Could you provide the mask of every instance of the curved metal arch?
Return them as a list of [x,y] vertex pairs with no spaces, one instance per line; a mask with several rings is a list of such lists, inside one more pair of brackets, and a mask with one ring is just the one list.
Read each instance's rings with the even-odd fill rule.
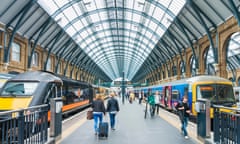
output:
[[[142,64],[140,62],[136,60],[134,62],[132,59],[132,57],[124,57],[129,61],[127,62],[131,62],[132,61],[136,64]],[[115,61],[116,59],[115,60],[116,57],[123,58],[120,56],[113,56],[109,57],[110,61],[111,59]],[[106,62],[108,61],[104,60],[100,62],[99,65],[105,65],[108,63]],[[137,59],[135,58],[133,57],[133,59]]]
[[[67,3],[60,8],[51,15],[53,17],[55,17],[63,11],[73,5],[81,1],[84,1],[82,0],[75,0],[73,1],[69,1],[71,2]],[[170,10],[160,3],[158,1],[154,0],[155,3],[154,4],[156,5],[172,17],[175,17],[174,12],[173,14]],[[151,0],[145,0],[149,2],[149,3],[153,1]],[[96,11],[95,9],[94,11]],[[118,8],[119,10],[119,7]]]
[[[150,41],[148,42],[152,42],[150,43],[154,45],[153,41],[147,37],[144,38],[148,38],[146,39]],[[101,38],[100,40],[106,38],[113,37],[115,36],[110,36],[109,34],[109,36]],[[140,46],[145,45],[147,48],[147,44],[142,41],[141,43],[143,44]],[[92,45],[97,43],[89,43],[91,44],[86,46],[86,47],[90,47]],[[135,38],[129,37],[126,38],[134,39]],[[101,46],[104,45],[103,43]],[[137,41],[139,41],[138,39]],[[110,42],[112,42],[111,40]],[[105,44],[107,44],[106,42]],[[117,40],[117,42],[118,42],[118,41]],[[110,46],[109,45],[109,47],[110,47]]]
[[[120,21],[124,21],[128,23],[136,25],[140,25],[141,28],[144,28],[148,31],[154,35],[159,37],[160,39],[160,36],[156,33],[157,32],[144,25],[140,23],[134,22],[129,20],[125,21],[127,20],[118,20]],[[75,36],[81,35],[79,34],[87,29],[85,28],[83,29],[82,29],[78,31],[74,34],[72,36],[73,39],[77,37]],[[105,24],[105,22],[108,23],[113,21],[114,23],[115,21],[115,19],[110,19],[108,20],[101,21],[94,23],[97,25],[100,23],[104,22]],[[91,34],[95,34],[98,32],[95,32]],[[82,41],[86,40],[85,39],[84,37]],[[112,29],[114,28],[109,28]],[[118,29],[119,31],[119,28]]]
[[[73,1],[69,1],[69,3],[67,3],[61,7],[51,15],[54,18],[58,15],[63,11],[71,6],[72,6],[77,3],[81,1],[84,1],[82,0],[75,0]],[[157,6],[168,14],[170,15],[173,19],[176,15],[163,5],[156,1],[153,1],[158,3],[155,3],[155,6]],[[108,8],[96,9],[98,10],[89,11],[83,14],[80,16],[86,16],[86,13],[90,14],[91,15],[95,13],[99,13],[99,11],[108,11],[109,9],[113,9],[114,12],[117,9],[114,7],[106,7]],[[136,10],[126,8],[118,7],[117,10],[120,10],[125,12],[126,11],[131,11],[131,14],[132,12],[137,13],[135,12]],[[148,2],[152,2],[151,0],[147,0]],[[136,11],[140,13],[142,12]]]
[[[132,51],[136,50],[136,48],[131,46],[132,47],[128,46],[128,48],[126,45],[122,44],[115,44],[105,47],[103,46],[106,44],[102,45],[105,50],[109,52],[110,51],[116,51],[116,49],[111,49],[109,48],[116,47],[123,47],[125,52],[125,50],[126,50],[130,52],[134,52]],[[93,56],[97,57],[102,54],[99,52],[98,52],[93,54],[96,54]],[[144,55],[137,53],[135,55],[142,57],[144,56]],[[131,42],[132,46],[133,45],[135,44]],[[119,41],[120,42],[125,42],[123,41]],[[118,42],[118,41],[114,41],[114,42]],[[122,51],[121,49],[120,51]],[[147,56],[146,54],[145,56]],[[125,47],[127,48],[124,48]]]
[[162,56],[166,58],[165,59],[166,61],[170,59],[171,57],[165,52],[167,51],[163,51],[164,47],[163,49],[162,45],[158,44],[155,46],[157,47],[156,50],[158,50],[161,54],[162,52]]
[[[157,48],[155,48],[149,56],[150,57],[153,57],[155,61],[155,62],[160,63],[158,62],[164,63],[162,62],[167,61],[162,57],[158,55],[158,52],[161,56],[163,54],[155,49]],[[152,55],[153,55],[154,56],[152,56]]]
[[[131,57],[135,59],[137,61],[139,61],[139,59],[133,56],[127,55],[124,54],[124,51],[123,53],[123,57],[121,57],[119,58]],[[108,59],[106,58],[102,58],[105,56],[102,56],[98,57],[99,61],[99,65],[101,63],[100,59],[107,60],[108,62]],[[117,57],[121,54],[117,55],[113,55],[115,54],[111,55],[107,58],[109,58],[113,56]],[[112,53],[115,53],[113,50]],[[144,58],[144,57],[143,56],[143,58]]]
[[[168,47],[166,49],[170,56],[174,56],[178,54],[175,52],[175,50],[172,48],[172,46],[168,44],[168,41],[166,42],[166,39],[162,39],[160,41],[165,47]],[[170,49],[171,51],[168,50]],[[172,53],[171,52],[172,51]],[[172,54],[173,53],[173,54]]]
[[[124,52],[122,52],[124,54],[124,56],[129,56],[129,57],[133,57],[136,58],[139,61],[143,62],[143,60],[140,60],[140,58],[145,59],[145,57],[139,55],[138,57],[133,55],[126,55]],[[104,55],[99,56],[97,59],[95,59],[96,61],[101,61],[101,59],[106,59],[107,61],[108,57],[105,58],[105,56]],[[115,51],[112,51],[108,53],[110,55],[112,53],[113,56],[115,54]],[[123,60],[125,57],[122,57]],[[139,57],[141,57],[139,58]],[[120,52],[119,52],[120,53]],[[116,55],[117,56],[117,55]]]
[[[83,40],[77,43],[80,45],[80,43],[85,41],[91,38],[92,37],[94,36],[90,35],[89,35],[83,39]],[[116,28],[109,28],[109,29],[97,31],[100,33],[98,34],[103,33],[105,32],[103,31],[110,30],[116,30],[118,29]],[[133,32],[138,32],[130,29],[123,28],[119,28],[118,30],[128,31]],[[125,37],[135,40],[135,38],[128,36],[122,35],[118,35],[120,36],[125,38]],[[145,37],[147,40],[153,44],[154,44],[153,40],[147,37]],[[111,37],[111,35],[107,35],[109,36],[102,37],[102,39],[106,38]],[[140,36],[144,36],[141,32],[140,35]],[[113,36],[115,36],[114,34]]]
[[[128,42],[125,40],[118,40],[120,41],[116,40],[112,40],[114,41],[108,41],[103,44],[101,44],[101,47],[105,49],[107,49],[113,47],[114,44],[115,45],[117,46],[118,44],[128,48],[132,48],[133,46],[136,47],[136,48],[133,49],[137,49],[137,48],[136,46],[134,42],[130,42],[126,44],[123,42]],[[145,43],[141,43],[143,44],[138,48],[144,48],[149,46]],[[95,43],[93,44],[92,42],[90,46],[89,44],[88,47],[90,47],[92,45],[97,44]],[[106,38],[113,37],[117,37],[116,35],[114,36],[109,36]],[[93,49],[88,49],[90,50],[86,51],[87,53]],[[108,46],[105,45],[109,45],[107,44],[111,43],[112,45]],[[142,42],[138,40],[136,40],[139,42]],[[101,40],[100,38],[99,40]],[[122,43],[124,44],[121,44]],[[132,46],[129,46],[130,45]]]
[[[150,30],[147,31],[152,31],[150,32],[155,33],[155,31],[151,29],[150,28],[145,26],[141,23],[135,22],[136,21],[126,20],[121,19],[117,21],[120,22],[125,22],[136,25],[140,25],[142,27],[150,29]],[[94,21],[94,25],[98,25],[100,24],[107,23],[116,22],[116,19],[105,19],[107,20],[102,20],[95,22]],[[88,28],[90,28],[90,30],[93,24],[90,24],[87,28],[85,27],[76,32],[72,37],[75,38],[77,34],[79,34],[84,31]],[[161,24],[160,25],[160,27],[165,31],[168,29],[161,23],[155,19],[151,20],[153,22],[157,25]],[[69,23],[69,26],[65,26],[63,29],[66,31],[68,27],[72,26],[74,23],[79,21],[79,19],[74,20],[75,22],[70,21],[72,22]],[[153,35],[157,35],[159,34],[155,34]],[[159,35],[158,37],[160,37]]]

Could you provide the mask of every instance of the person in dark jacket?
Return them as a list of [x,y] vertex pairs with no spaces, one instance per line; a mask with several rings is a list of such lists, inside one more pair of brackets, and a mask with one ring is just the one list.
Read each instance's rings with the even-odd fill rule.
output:
[[102,96],[99,94],[96,95],[96,100],[94,100],[92,104],[93,112],[94,126],[95,134],[99,133],[98,132],[98,129],[99,123],[102,123],[103,115],[104,114],[105,116],[105,111],[106,111],[103,100],[102,101]]
[[118,111],[119,113],[119,106],[118,101],[114,98],[115,94],[113,93],[110,94],[110,99],[108,101],[107,106],[107,110],[109,113],[110,121],[110,125],[112,130],[115,130],[115,117],[117,113]]
[[187,124],[188,126],[189,117],[191,113],[190,108],[188,102],[188,98],[189,97],[185,96],[183,97],[183,101],[178,103],[176,106],[176,108],[178,111],[179,117],[181,121],[182,125],[181,129],[184,135],[185,139],[188,139]]

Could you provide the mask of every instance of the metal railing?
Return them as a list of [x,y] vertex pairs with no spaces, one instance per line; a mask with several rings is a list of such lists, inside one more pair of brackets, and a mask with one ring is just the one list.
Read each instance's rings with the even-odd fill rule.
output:
[[[214,141],[215,143],[226,144],[240,144],[240,113],[239,115],[240,109],[231,108],[220,106],[214,105],[214,124],[213,128],[214,132]],[[224,109],[231,110],[231,112],[226,112],[220,111],[220,109]]]
[[13,143],[20,144],[28,144],[32,143],[37,144],[41,144],[47,142],[48,136],[48,112],[49,106],[47,105],[39,105],[41,106],[37,106],[25,109],[16,110],[12,111],[0,112],[0,140],[2,144],[10,144],[8,143],[15,144]]

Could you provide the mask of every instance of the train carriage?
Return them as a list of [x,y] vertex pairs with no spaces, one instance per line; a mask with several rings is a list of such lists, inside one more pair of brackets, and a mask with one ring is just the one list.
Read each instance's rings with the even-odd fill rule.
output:
[[[232,82],[226,79],[219,77],[215,76],[204,75],[200,76],[197,76],[189,78],[179,80],[165,83],[163,84],[156,85],[149,87],[145,87],[141,89],[143,90],[146,94],[149,88],[153,91],[151,92],[159,91],[160,93],[160,98],[161,96],[160,102],[161,106],[169,110],[174,110],[177,103],[182,100],[182,99],[184,95],[188,96],[188,99],[191,110],[194,117],[196,117],[197,113],[195,110],[195,104],[197,100],[202,98],[211,100],[211,104],[221,105],[225,106],[232,107],[236,106],[236,101],[233,93],[233,89]],[[211,118],[213,118],[213,109],[211,109]]]
[[4,85],[0,92],[0,111],[15,110],[43,104],[49,104],[51,98],[62,97],[63,104],[62,111],[65,116],[70,113],[79,111],[81,109],[90,105],[92,101],[94,96],[94,92],[92,86],[87,83],[78,81],[62,76],[54,74],[49,72],[37,71],[30,71],[18,75],[8,80]]

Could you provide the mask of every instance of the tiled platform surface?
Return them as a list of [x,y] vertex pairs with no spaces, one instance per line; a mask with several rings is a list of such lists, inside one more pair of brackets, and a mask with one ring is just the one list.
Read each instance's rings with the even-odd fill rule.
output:
[[[98,137],[94,135],[93,124],[93,120],[85,120],[86,113],[79,114],[79,118],[76,118],[67,124],[63,125],[63,129],[62,138],[58,143],[63,144],[195,144],[200,142],[196,140],[194,133],[197,133],[193,125],[189,124],[189,133],[190,139],[185,139],[181,133],[179,129],[180,125],[179,120],[171,114],[163,110],[160,110],[159,116],[155,116],[155,117],[151,119],[149,115],[145,120],[144,117],[144,110],[145,108],[143,104],[138,104],[137,102],[133,102],[133,105],[126,102],[123,104],[119,100],[120,107],[120,111],[117,116],[117,122],[115,131],[109,130],[109,137],[106,139],[98,139]],[[109,121],[108,115],[106,115],[105,120]]]

